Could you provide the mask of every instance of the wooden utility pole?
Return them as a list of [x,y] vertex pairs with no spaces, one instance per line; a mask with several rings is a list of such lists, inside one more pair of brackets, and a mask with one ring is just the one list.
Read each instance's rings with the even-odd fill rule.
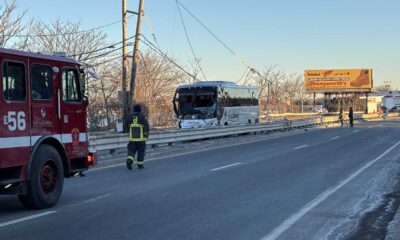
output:
[[135,94],[135,84],[137,72],[138,57],[138,53],[140,40],[140,32],[141,28],[142,18],[144,14],[143,10],[144,6],[144,0],[140,0],[139,9],[138,14],[137,12],[138,17],[136,31],[135,39],[133,56],[131,73],[130,86],[130,91],[128,104],[130,112],[131,111]]
[[[122,94],[121,92],[122,97],[123,117],[123,121],[126,119],[128,111],[128,101],[126,93],[127,81],[127,71],[128,67],[127,54],[127,16],[126,0],[122,0],[122,52],[122,89]],[[124,127],[124,131],[128,130],[127,129],[123,123]]]

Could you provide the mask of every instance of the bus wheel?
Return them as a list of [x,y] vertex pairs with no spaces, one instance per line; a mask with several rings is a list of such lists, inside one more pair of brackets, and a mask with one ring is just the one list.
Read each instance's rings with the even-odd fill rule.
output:
[[22,204],[27,208],[38,209],[49,208],[56,204],[60,196],[62,191],[64,178],[62,161],[60,156],[56,149],[49,145],[41,145],[34,156],[31,168],[30,179],[27,184],[27,195],[22,195],[18,196]]
[[225,121],[224,126],[227,126],[229,124],[226,122]]

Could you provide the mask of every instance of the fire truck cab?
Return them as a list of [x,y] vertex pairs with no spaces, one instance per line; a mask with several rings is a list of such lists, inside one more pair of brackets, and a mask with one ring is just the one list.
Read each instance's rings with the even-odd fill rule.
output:
[[0,194],[17,195],[23,205],[29,208],[41,209],[53,206],[58,200],[62,191],[64,179],[77,175],[88,169],[93,162],[93,157],[88,151],[88,141],[86,111],[88,102],[84,94],[84,81],[82,81],[80,65],[76,60],[64,57],[32,53],[0,48]]

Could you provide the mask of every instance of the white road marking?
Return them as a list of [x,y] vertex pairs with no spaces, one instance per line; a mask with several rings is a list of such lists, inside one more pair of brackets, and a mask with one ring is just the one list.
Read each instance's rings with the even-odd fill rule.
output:
[[332,137],[331,140],[339,139],[341,137],[338,136],[334,136],[336,137]]
[[26,221],[41,217],[56,213],[58,211],[48,211],[41,213],[37,214],[22,218],[6,222],[0,224],[0,227],[3,227],[15,224]]
[[112,194],[110,193],[102,195],[101,195],[84,201],[73,204],[63,207],[64,208],[70,208],[79,206],[90,203],[95,202],[102,199],[110,196]]
[[[149,158],[151,159],[145,159],[146,162],[151,161],[180,156],[189,155],[195,153],[203,152],[220,149],[225,148],[242,145],[244,144],[253,143],[269,140],[273,139],[288,136],[286,135],[284,136],[272,136],[268,136],[265,138],[255,140],[245,141],[239,143],[229,144],[221,146],[197,150],[181,153],[179,153],[171,155],[159,157]],[[126,163],[118,163],[112,165],[101,167],[90,169],[89,170],[90,172],[94,171],[103,170],[111,168],[118,167],[126,165]],[[291,135],[306,133],[304,132],[293,132],[293,134]]]
[[237,163],[227,165],[212,169],[209,170],[211,171],[216,171],[224,169],[235,166],[242,164],[241,162],[237,162]]
[[360,131],[361,130],[355,130],[352,132],[356,133]]
[[295,151],[296,150],[303,148],[308,147],[308,145],[301,145],[303,146],[294,147]]
[[260,239],[262,240],[273,240],[277,239],[280,235],[286,231],[296,223],[300,219],[310,211],[316,207],[321,203],[348,183],[363,172],[369,167],[381,159],[399,145],[400,145],[400,141],[396,143],[380,155],[371,161],[366,164],[336,186],[327,190],[308,203],[302,208],[297,212],[284,221],[282,224],[277,227],[267,235]]
[[369,126],[368,128],[373,128],[373,126]]

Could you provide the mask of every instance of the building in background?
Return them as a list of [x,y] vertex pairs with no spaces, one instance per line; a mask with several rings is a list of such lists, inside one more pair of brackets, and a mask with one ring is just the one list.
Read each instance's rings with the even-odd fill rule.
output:
[[384,92],[380,92],[379,95],[383,96],[382,101],[382,106],[390,111],[399,111],[400,109],[400,91],[386,91]]

